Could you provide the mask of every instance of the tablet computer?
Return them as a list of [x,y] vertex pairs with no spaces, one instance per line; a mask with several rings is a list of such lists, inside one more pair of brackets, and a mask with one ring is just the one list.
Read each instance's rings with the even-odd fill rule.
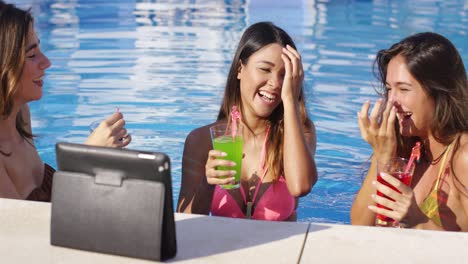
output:
[[170,164],[170,159],[165,153],[91,146],[81,144],[65,143],[56,143],[56,154],[58,170],[54,175],[52,197],[51,242],[54,245],[155,260],[162,260],[174,257],[177,251],[173,206],[172,187]]

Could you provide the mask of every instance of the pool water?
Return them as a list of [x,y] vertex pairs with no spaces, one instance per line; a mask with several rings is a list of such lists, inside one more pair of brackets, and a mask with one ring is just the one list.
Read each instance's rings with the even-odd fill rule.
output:
[[410,34],[423,31],[435,31],[448,37],[460,51],[466,64],[468,60],[468,2],[461,0],[419,1],[350,0],[346,1],[266,0],[249,1],[185,0],[172,1],[76,0],[14,0],[18,6],[24,8],[31,7],[36,21],[36,29],[41,40],[41,46],[53,64],[46,75],[43,100],[30,103],[37,148],[43,160],[55,167],[54,144],[59,141],[82,143],[89,133],[89,124],[110,114],[118,108],[124,113],[133,141],[129,148],[165,152],[171,157],[175,203],[180,189],[181,160],[185,137],[192,129],[213,122],[217,115],[229,66],[239,39],[244,29],[252,23],[264,20],[273,21],[292,35],[302,55],[305,72],[305,89],[308,111],[317,128],[318,142],[316,156],[319,178],[311,193],[300,200],[297,220],[333,223],[349,223],[349,209],[364,176],[371,149],[360,137],[356,115],[364,101],[377,99],[373,88],[376,83],[371,71],[372,61],[376,52]]

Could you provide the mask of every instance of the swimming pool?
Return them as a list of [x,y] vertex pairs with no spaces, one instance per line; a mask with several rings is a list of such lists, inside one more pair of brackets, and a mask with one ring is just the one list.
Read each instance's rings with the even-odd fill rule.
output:
[[349,210],[355,194],[359,188],[371,150],[360,137],[355,114],[366,99],[377,99],[372,87],[375,83],[371,70],[372,59],[377,51],[410,34],[422,31],[435,31],[448,37],[459,49],[466,64],[468,60],[468,3],[462,0],[436,1],[346,1],[264,0],[240,1],[194,0],[163,1],[101,0],[15,0],[19,7],[32,7],[42,48],[53,63],[46,76],[43,100],[31,103],[34,132],[39,153],[44,161],[55,166],[54,144],[58,141],[83,142],[89,133],[89,123],[112,113],[118,106],[124,114],[133,137],[131,148],[166,152],[171,156],[175,203],[180,189],[181,159],[185,137],[192,129],[211,122],[216,118],[229,66],[242,31],[253,22],[271,20],[291,34],[303,56],[308,110],[317,128],[318,140],[316,158],[319,174],[319,180],[310,194],[300,200],[298,212],[299,221],[338,223],[349,223]]

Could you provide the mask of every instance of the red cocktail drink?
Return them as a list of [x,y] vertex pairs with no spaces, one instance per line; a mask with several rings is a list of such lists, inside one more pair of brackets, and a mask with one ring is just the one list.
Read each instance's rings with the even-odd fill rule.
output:
[[[406,185],[409,186],[411,182],[412,176],[412,175],[408,173],[406,174],[403,172],[395,172],[391,173],[388,173],[392,176],[398,179]],[[389,226],[387,225],[393,226],[395,221],[392,218],[377,214],[377,218],[380,220],[388,223],[384,226]],[[380,172],[377,177],[378,182],[382,183],[383,184],[400,193],[397,189],[381,178]],[[385,195],[378,191],[377,190],[377,195],[384,197],[392,201],[394,201],[394,200]],[[376,205],[380,208],[384,208],[388,210],[392,210],[388,208],[379,204]]]
[[[400,193],[395,187],[391,185],[387,182],[381,177],[381,172],[386,173],[398,179],[406,185],[410,187],[412,176],[414,171],[415,165],[413,164],[410,168],[408,172],[405,172],[408,160],[401,158],[393,158],[384,162],[377,162],[377,169],[378,172],[377,177],[377,181]],[[376,226],[397,226],[398,224],[395,220],[389,217],[377,213],[376,218]],[[389,200],[394,201],[394,200],[385,195],[377,190],[377,195],[384,197]],[[382,205],[378,204],[376,205],[380,208],[383,208],[387,210],[392,210]]]

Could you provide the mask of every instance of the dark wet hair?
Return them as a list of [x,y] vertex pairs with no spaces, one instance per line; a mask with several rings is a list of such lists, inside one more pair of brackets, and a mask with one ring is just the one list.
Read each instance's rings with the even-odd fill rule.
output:
[[[296,49],[296,46],[290,36],[282,29],[270,22],[258,22],[248,27],[244,32],[241,38],[234,56],[227,79],[221,107],[217,119],[222,120],[227,118],[233,105],[239,106],[241,113],[243,113],[240,89],[240,82],[237,77],[241,64],[247,64],[251,55],[268,45],[276,43],[284,47],[288,45]],[[269,118],[270,124],[269,147],[267,163],[273,171],[275,177],[279,177],[283,172],[283,159],[284,111],[282,102],[272,113]],[[301,118],[305,132],[310,131],[312,124],[307,115],[302,87],[298,100]]]

